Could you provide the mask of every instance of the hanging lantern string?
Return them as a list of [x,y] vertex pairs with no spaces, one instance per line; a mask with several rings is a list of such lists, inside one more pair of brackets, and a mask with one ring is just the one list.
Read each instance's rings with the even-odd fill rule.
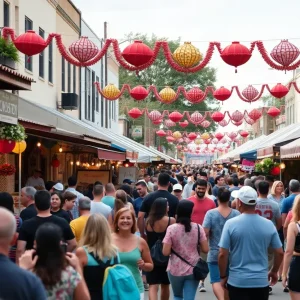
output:
[[[106,39],[102,48],[99,50],[97,46],[86,37],[81,37],[78,41],[71,44],[68,51],[62,41],[62,35],[57,33],[50,33],[46,41],[41,37],[31,30],[16,37],[15,32],[12,28],[4,27],[2,30],[3,37],[6,39],[10,38],[18,50],[24,54],[31,56],[41,53],[55,39],[57,47],[61,55],[70,63],[79,67],[87,67],[95,64],[101,60],[105,54],[107,54],[111,45],[117,62],[124,68],[129,71],[141,71],[146,69],[154,63],[161,49],[168,64],[176,71],[184,73],[194,73],[199,71],[206,67],[210,61],[216,48],[224,62],[234,67],[237,73],[237,67],[244,64],[251,58],[253,50],[256,47],[264,60],[269,66],[277,70],[286,71],[296,70],[300,65],[300,58],[296,61],[300,52],[298,48],[286,40],[282,40],[271,52],[269,55],[262,41],[254,41],[250,43],[250,49],[238,42],[234,42],[230,45],[223,49],[220,42],[210,42],[202,61],[202,56],[197,48],[193,47],[193,51],[196,51],[197,59],[191,64],[187,65],[181,61],[174,58],[167,41],[156,41],[153,50],[140,41],[141,49],[139,53],[128,52],[125,59],[124,52],[126,47],[122,54],[120,47],[120,43],[115,39]],[[236,51],[237,47],[242,51],[243,55],[236,56]],[[147,49],[147,55],[143,50]],[[137,57],[139,61],[136,61]]]
[[[187,100],[192,103],[199,103],[203,101],[210,94],[216,99],[220,101],[224,101],[230,98],[235,90],[238,96],[242,101],[250,103],[254,102],[260,99],[265,91],[266,90],[274,97],[280,99],[287,95],[287,94],[293,86],[298,93],[300,93],[300,89],[295,82],[291,82],[286,86],[278,83],[272,88],[269,87],[269,84],[263,84],[261,87],[260,91],[259,91],[251,85],[250,85],[241,92],[238,86],[232,86],[226,95],[225,99],[223,98],[224,92],[220,90],[223,89],[223,85],[220,89],[216,89],[212,86],[207,86],[203,92],[200,88],[196,87],[193,88],[188,91],[182,86],[178,86],[176,92],[172,90],[174,93],[171,99],[166,101],[160,94],[157,90],[157,86],[152,85],[145,89],[145,94],[142,100],[149,96],[152,91],[154,97],[160,102],[166,104],[170,104],[176,101],[179,97],[181,95]],[[123,84],[121,91],[115,87],[116,93],[112,96],[104,92],[105,88],[102,90],[99,82],[95,82],[96,87],[98,92],[105,98],[109,100],[117,100],[126,93],[127,93],[134,98],[132,94],[133,90],[129,84]],[[134,87],[136,88],[140,87],[145,88],[141,86]],[[197,97],[196,101],[194,97]]]

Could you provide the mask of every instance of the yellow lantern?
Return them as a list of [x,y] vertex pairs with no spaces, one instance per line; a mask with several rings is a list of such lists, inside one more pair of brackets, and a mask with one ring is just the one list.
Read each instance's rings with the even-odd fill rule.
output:
[[203,140],[208,140],[210,137],[209,133],[206,132],[202,134],[201,137]]
[[179,131],[175,131],[173,134],[173,136],[176,140],[181,138],[182,136],[182,135]]
[[178,47],[173,54],[173,57],[176,62],[183,67],[188,68],[193,66],[199,63],[202,59],[202,55],[198,49],[189,42],[184,42],[184,44]]
[[201,144],[201,140],[202,139],[199,138],[195,139],[194,143],[197,145],[200,145]]
[[25,151],[25,150],[27,146],[26,141],[22,140],[24,141],[16,142],[14,149],[11,151],[17,154],[19,154]]
[[120,93],[120,90],[113,84],[108,84],[102,91],[102,93],[106,99],[110,100],[114,100]]
[[166,88],[165,86],[165,88],[161,90],[159,94],[163,101],[161,102],[166,103],[172,102],[176,97],[176,94],[174,90],[171,88],[167,86]]

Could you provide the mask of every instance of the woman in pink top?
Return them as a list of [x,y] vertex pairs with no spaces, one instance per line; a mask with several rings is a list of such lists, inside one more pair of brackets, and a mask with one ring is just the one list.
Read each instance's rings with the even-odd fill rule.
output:
[[178,205],[177,212],[177,223],[169,226],[167,230],[166,235],[163,241],[163,254],[170,257],[167,270],[169,278],[174,294],[174,300],[194,300],[199,281],[195,280],[193,274],[193,267],[182,260],[172,252],[172,249],[192,265],[195,266],[200,257],[197,249],[198,241],[198,230],[197,226],[199,226],[200,232],[200,248],[202,252],[207,253],[209,249],[204,230],[201,225],[191,222],[191,217],[194,205],[193,202],[186,200],[181,200]]

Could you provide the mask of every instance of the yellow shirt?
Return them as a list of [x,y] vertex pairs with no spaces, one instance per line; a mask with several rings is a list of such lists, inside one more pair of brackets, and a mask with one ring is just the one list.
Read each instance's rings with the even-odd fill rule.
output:
[[75,219],[70,222],[70,226],[72,231],[75,236],[77,243],[80,241],[81,235],[84,229],[86,224],[89,217],[89,215],[84,215],[86,216],[80,216],[79,218]]

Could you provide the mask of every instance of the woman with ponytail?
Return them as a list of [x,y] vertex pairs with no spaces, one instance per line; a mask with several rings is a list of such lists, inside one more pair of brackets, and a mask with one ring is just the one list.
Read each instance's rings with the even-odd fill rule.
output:
[[[193,274],[193,268],[197,263],[200,257],[200,252],[207,253],[209,249],[205,233],[201,225],[192,222],[191,217],[194,205],[193,201],[185,200],[181,200],[178,205],[177,212],[177,219],[176,224],[170,225],[167,229],[166,235],[163,241],[163,254],[170,257],[167,269],[168,275],[173,291],[175,300],[180,299],[186,299],[190,300],[194,299],[198,287],[199,281],[195,280]],[[200,244],[200,251],[198,250],[198,229],[200,234],[199,240]],[[179,257],[183,258],[190,264],[188,264]]]

